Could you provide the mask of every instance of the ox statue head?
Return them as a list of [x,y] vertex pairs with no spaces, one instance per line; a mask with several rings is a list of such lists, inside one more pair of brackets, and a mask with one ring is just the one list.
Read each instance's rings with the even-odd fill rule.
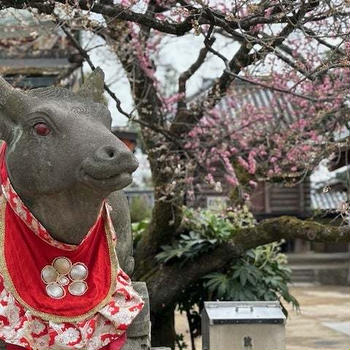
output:
[[102,70],[97,68],[77,93],[61,88],[40,88],[25,92],[15,89],[0,77],[0,139],[7,142],[6,163],[11,183],[26,204],[55,232],[55,227],[49,207],[55,203],[59,207],[73,201],[71,210],[66,213],[63,220],[72,221],[74,217],[68,218],[78,205],[81,212],[85,209],[88,216],[91,201],[94,202],[94,211],[100,204],[102,199],[107,197],[111,192],[123,188],[131,183],[131,174],[137,169],[137,162],[134,156],[124,144],[111,131],[111,115],[107,108],[101,103],[104,83],[104,76]]
[[10,179],[16,190],[26,196],[56,193],[77,186],[83,186],[105,195],[129,185],[131,181],[131,174],[137,167],[137,163],[133,155],[128,149],[111,131],[111,116],[107,108],[101,103],[103,91],[103,72],[98,67],[76,94],[66,89],[60,88],[45,88],[35,89],[25,93],[12,88],[6,81],[0,78],[0,137],[8,144],[6,159]]

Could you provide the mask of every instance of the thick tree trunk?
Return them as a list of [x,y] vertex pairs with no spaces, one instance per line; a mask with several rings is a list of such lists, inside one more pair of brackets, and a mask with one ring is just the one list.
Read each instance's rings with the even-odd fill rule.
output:
[[174,350],[176,334],[175,329],[175,321],[174,319],[175,315],[174,310],[175,312],[175,308],[172,304],[170,307],[166,307],[160,312],[155,313],[151,313],[151,320],[152,324],[151,328],[152,338],[151,336],[152,342],[152,346],[162,346],[169,347]]
[[159,202],[156,198],[156,202],[152,214],[152,219],[148,229],[143,236],[138,245],[134,254],[136,263],[135,270],[135,277],[142,280],[147,279],[154,269],[157,264],[155,257],[161,250],[161,246],[170,243],[174,237],[174,234],[180,225],[181,219],[181,211],[180,206],[177,206],[172,203]]

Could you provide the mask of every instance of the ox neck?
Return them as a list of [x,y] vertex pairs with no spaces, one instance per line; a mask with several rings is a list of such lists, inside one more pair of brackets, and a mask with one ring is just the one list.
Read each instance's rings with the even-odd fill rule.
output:
[[95,222],[97,218],[103,202],[103,198],[100,198],[96,193],[80,192],[78,194],[70,192],[66,193],[62,193],[51,195],[43,195],[34,199],[24,197],[19,193],[20,197],[31,212],[40,222],[54,239],[60,242],[77,245],[80,244]]

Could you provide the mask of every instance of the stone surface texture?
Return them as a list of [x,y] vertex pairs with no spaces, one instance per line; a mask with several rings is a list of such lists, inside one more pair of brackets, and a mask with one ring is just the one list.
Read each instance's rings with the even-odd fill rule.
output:
[[133,286],[136,291],[140,294],[142,298],[145,302],[145,305],[143,309],[133,322],[127,331],[127,341],[122,350],[150,350],[150,332],[149,309],[149,298],[147,288],[145,282],[133,282]]

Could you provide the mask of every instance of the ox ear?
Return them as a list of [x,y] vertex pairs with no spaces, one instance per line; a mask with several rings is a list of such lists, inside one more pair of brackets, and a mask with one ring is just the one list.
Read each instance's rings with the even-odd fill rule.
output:
[[77,95],[86,98],[91,99],[95,102],[99,103],[103,103],[104,102],[103,98],[104,88],[104,74],[101,68],[97,67],[90,75],[86,80],[82,86],[80,88],[77,93]]

